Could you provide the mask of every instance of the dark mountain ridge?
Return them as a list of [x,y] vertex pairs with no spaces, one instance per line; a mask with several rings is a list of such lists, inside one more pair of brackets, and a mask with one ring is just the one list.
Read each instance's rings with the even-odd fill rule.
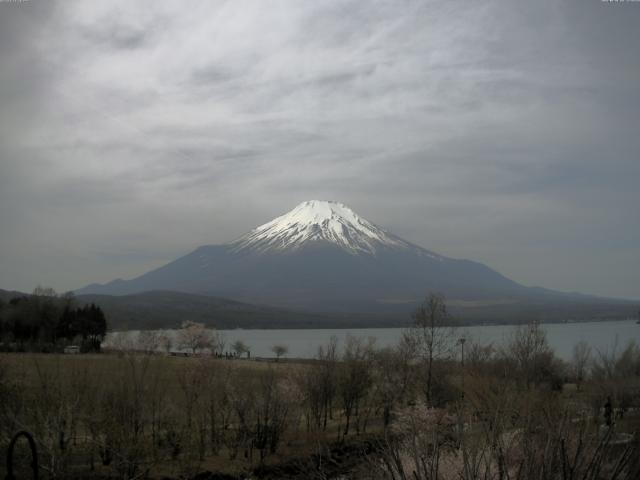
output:
[[[244,303],[223,298],[171,291],[150,291],[133,294],[114,296],[110,295],[90,294],[76,296],[75,303],[79,306],[96,304],[105,312],[110,330],[179,328],[185,320],[197,321],[218,329],[252,328],[257,329],[290,328],[354,328],[377,327],[404,327],[410,325],[413,306],[405,303],[398,304],[396,310],[390,309],[373,313],[322,313],[304,312]],[[532,302],[525,304],[509,301],[500,303],[479,301],[473,302],[447,302],[455,323],[463,325],[523,323],[528,321],[553,322],[626,319],[635,315],[637,306],[631,303],[609,302],[600,299],[596,302],[586,299],[582,302]],[[30,297],[28,293],[0,290],[0,301],[6,304],[14,297]]]

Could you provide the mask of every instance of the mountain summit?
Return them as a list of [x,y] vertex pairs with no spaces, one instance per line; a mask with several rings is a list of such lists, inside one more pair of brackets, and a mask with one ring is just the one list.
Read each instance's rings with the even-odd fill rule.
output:
[[437,291],[446,295],[451,304],[482,306],[495,305],[507,306],[536,303],[564,302],[568,295],[541,289],[522,286],[481,263],[442,256],[395,236],[358,215],[346,205],[337,202],[313,200],[301,203],[290,211],[254,229],[229,244],[203,246],[176,260],[131,280],[117,280],[104,285],[93,284],[76,292],[82,294],[128,295],[153,290],[165,290],[221,297],[249,303],[319,312],[360,313],[368,315],[394,314],[403,319],[428,291]]
[[352,254],[368,254],[375,255],[377,251],[383,248],[409,249],[413,246],[401,239],[392,235],[357,214],[341,202],[312,200],[301,203],[287,213],[254,229],[230,244],[234,252],[252,251],[259,252],[275,252],[292,251],[325,242],[339,247]]

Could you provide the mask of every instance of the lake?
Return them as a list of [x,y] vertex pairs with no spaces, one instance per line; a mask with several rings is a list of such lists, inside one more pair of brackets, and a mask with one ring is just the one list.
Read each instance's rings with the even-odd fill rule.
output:
[[[288,346],[288,358],[311,358],[315,356],[319,346],[327,344],[332,336],[336,336],[341,346],[347,336],[372,337],[376,339],[376,345],[380,347],[396,345],[405,329],[399,328],[365,328],[363,329],[306,329],[248,330],[239,329],[231,330],[219,330],[228,346],[237,340],[243,341],[250,348],[252,357],[274,357],[271,348],[275,344]],[[574,345],[581,341],[586,341],[595,351],[610,352],[615,348],[619,350],[625,347],[629,341],[633,340],[640,344],[640,326],[633,320],[575,323],[543,324],[549,343],[559,357],[567,360],[571,358]],[[510,325],[460,327],[455,335],[478,343],[499,345],[508,340],[517,327]],[[113,345],[114,335],[124,336],[134,343],[139,332],[135,331],[109,333],[103,344],[106,348]],[[177,330],[163,330],[162,333],[175,339],[177,335]]]

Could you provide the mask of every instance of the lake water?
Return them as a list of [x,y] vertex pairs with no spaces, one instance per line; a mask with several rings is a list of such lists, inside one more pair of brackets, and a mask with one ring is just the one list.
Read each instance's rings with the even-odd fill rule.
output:
[[[288,346],[288,358],[311,358],[315,356],[319,346],[327,344],[332,336],[337,336],[340,346],[348,335],[360,337],[372,337],[376,339],[376,345],[380,347],[396,345],[405,330],[400,328],[367,328],[365,329],[292,329],[270,330],[219,330],[228,346],[237,340],[243,341],[250,349],[252,357],[274,357],[271,348],[275,344]],[[633,340],[640,344],[640,326],[633,320],[620,321],[548,324],[544,325],[549,343],[559,357],[569,361],[574,345],[581,341],[587,342],[595,351],[610,352],[615,348],[619,350],[625,347],[629,341]],[[500,345],[509,339],[517,326],[478,326],[459,328],[455,335],[478,343]],[[111,346],[116,336],[125,337],[134,343],[139,331],[109,333],[103,346]],[[176,346],[177,330],[165,330],[161,332],[173,338]]]

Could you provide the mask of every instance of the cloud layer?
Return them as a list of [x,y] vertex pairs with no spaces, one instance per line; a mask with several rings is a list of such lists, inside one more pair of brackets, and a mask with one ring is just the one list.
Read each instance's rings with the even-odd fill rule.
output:
[[133,276],[187,252],[196,245],[225,242],[310,198],[336,199],[406,239],[446,255],[481,260],[523,284],[640,299],[640,216],[637,212],[640,140],[637,133],[640,108],[639,4],[574,1],[563,2],[463,1],[279,1],[179,2],[175,1],[33,2],[0,4],[0,288],[32,289],[39,282],[63,290],[93,282]]

